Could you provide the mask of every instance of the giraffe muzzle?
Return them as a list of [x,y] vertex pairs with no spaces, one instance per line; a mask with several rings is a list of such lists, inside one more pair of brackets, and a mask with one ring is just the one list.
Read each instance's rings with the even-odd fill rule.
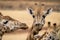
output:
[[39,26],[41,25],[38,23],[34,25]]

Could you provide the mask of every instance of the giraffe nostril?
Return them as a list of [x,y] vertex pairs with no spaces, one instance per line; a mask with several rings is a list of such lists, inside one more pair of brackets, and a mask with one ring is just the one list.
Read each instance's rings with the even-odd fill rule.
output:
[[54,23],[53,26],[56,26],[56,23]]
[[41,25],[39,24],[39,23],[35,25],[37,26]]

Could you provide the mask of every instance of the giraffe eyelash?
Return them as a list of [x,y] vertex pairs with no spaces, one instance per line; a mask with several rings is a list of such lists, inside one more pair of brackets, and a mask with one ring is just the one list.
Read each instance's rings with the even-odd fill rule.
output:
[[2,22],[5,24],[9,23],[8,22],[7,20],[6,22]]

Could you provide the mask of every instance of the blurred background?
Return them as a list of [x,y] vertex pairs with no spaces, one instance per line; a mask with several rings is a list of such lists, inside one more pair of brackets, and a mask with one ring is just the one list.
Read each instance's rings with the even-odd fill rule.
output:
[[0,9],[5,10],[24,10],[28,7],[32,7],[33,8],[35,3],[37,3],[39,5],[43,3],[43,5],[44,3],[46,8],[50,7],[54,9],[54,11],[60,11],[60,0],[0,0]]

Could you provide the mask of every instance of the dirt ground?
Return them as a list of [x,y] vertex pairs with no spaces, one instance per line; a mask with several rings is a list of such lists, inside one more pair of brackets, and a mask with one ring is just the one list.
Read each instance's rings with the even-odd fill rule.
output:
[[[15,19],[19,21],[27,24],[29,28],[31,28],[33,21],[33,19],[31,15],[26,11],[25,10],[21,11],[13,10],[15,11],[11,10],[0,10],[0,13],[1,11],[3,15],[7,15],[10,16]],[[27,37],[29,33],[27,30],[18,30],[16,31],[11,33],[7,33],[3,36],[3,40],[26,40]],[[57,23],[59,26],[60,22],[60,13],[58,12],[51,12],[51,14],[46,17],[46,22],[44,26],[44,27],[47,26],[47,22],[50,21],[52,26],[53,23]]]

